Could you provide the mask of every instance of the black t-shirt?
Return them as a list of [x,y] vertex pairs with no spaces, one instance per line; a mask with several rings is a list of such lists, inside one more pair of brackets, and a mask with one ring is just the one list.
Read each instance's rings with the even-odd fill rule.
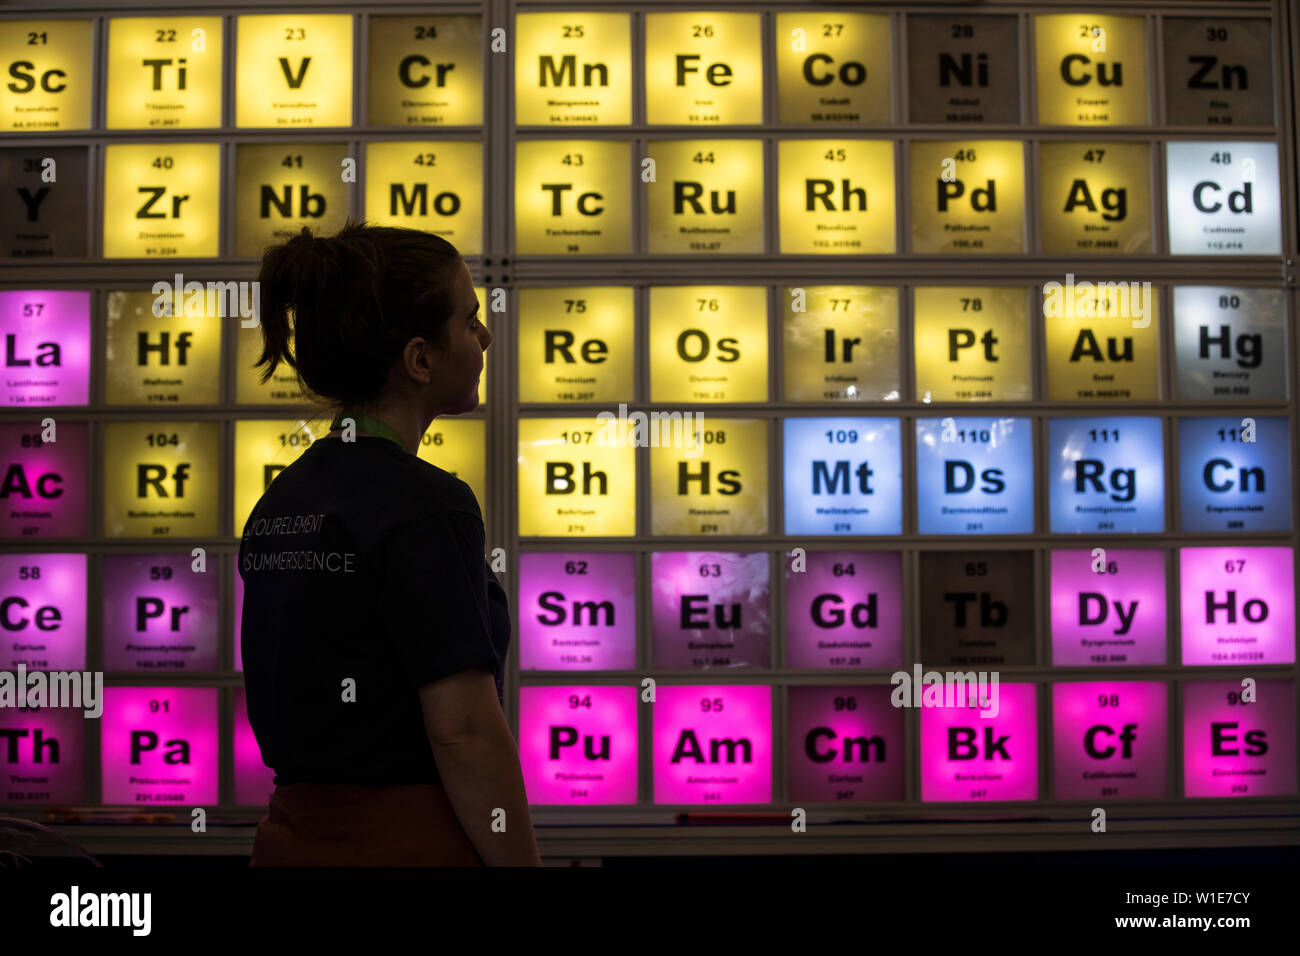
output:
[[317,440],[274,479],[243,527],[238,569],[243,579],[242,652],[249,722],[277,785],[304,782],[386,785],[440,782],[418,698],[418,687],[480,664],[493,666],[499,699],[511,629],[506,594],[485,560],[485,530],[477,500],[466,483],[381,437],[358,435],[353,443],[335,437]]

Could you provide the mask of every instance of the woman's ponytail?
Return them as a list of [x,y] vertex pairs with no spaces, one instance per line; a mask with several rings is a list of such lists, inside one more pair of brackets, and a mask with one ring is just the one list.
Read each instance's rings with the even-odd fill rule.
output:
[[317,240],[304,226],[302,231],[284,243],[273,247],[265,254],[258,276],[259,298],[259,319],[263,337],[263,350],[255,367],[267,366],[260,377],[264,384],[273,374],[281,362],[297,369],[291,345],[292,336],[291,315],[299,289],[308,283],[307,271],[315,266],[316,255],[314,245]]

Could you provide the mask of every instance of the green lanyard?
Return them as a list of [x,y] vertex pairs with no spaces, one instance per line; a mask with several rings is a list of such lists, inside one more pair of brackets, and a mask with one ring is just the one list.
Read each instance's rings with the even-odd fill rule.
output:
[[393,428],[384,422],[375,418],[359,413],[344,410],[340,412],[331,425],[332,430],[342,428],[342,418],[352,418],[355,422],[355,426],[359,430],[385,438],[394,442],[405,451],[405,443]]

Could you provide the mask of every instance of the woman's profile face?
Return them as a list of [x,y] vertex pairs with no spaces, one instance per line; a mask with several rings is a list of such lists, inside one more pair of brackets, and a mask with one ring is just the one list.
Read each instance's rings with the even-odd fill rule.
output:
[[478,386],[484,366],[484,353],[494,338],[483,323],[469,268],[462,259],[454,288],[454,304],[452,316],[447,325],[447,348],[441,355],[444,373],[437,377],[440,384],[439,414],[460,414],[474,410],[478,404]]

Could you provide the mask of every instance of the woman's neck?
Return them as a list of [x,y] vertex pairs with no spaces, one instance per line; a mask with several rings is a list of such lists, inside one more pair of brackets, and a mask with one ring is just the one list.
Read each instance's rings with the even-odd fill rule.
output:
[[[343,412],[364,415],[384,423],[400,437],[403,447],[412,454],[417,454],[420,442],[430,422],[422,422],[420,412],[408,405],[386,404],[388,405],[354,405],[343,408]],[[376,434],[365,429],[360,423],[356,423],[355,430],[357,434]],[[329,433],[329,437],[341,437],[341,430],[335,429]]]

